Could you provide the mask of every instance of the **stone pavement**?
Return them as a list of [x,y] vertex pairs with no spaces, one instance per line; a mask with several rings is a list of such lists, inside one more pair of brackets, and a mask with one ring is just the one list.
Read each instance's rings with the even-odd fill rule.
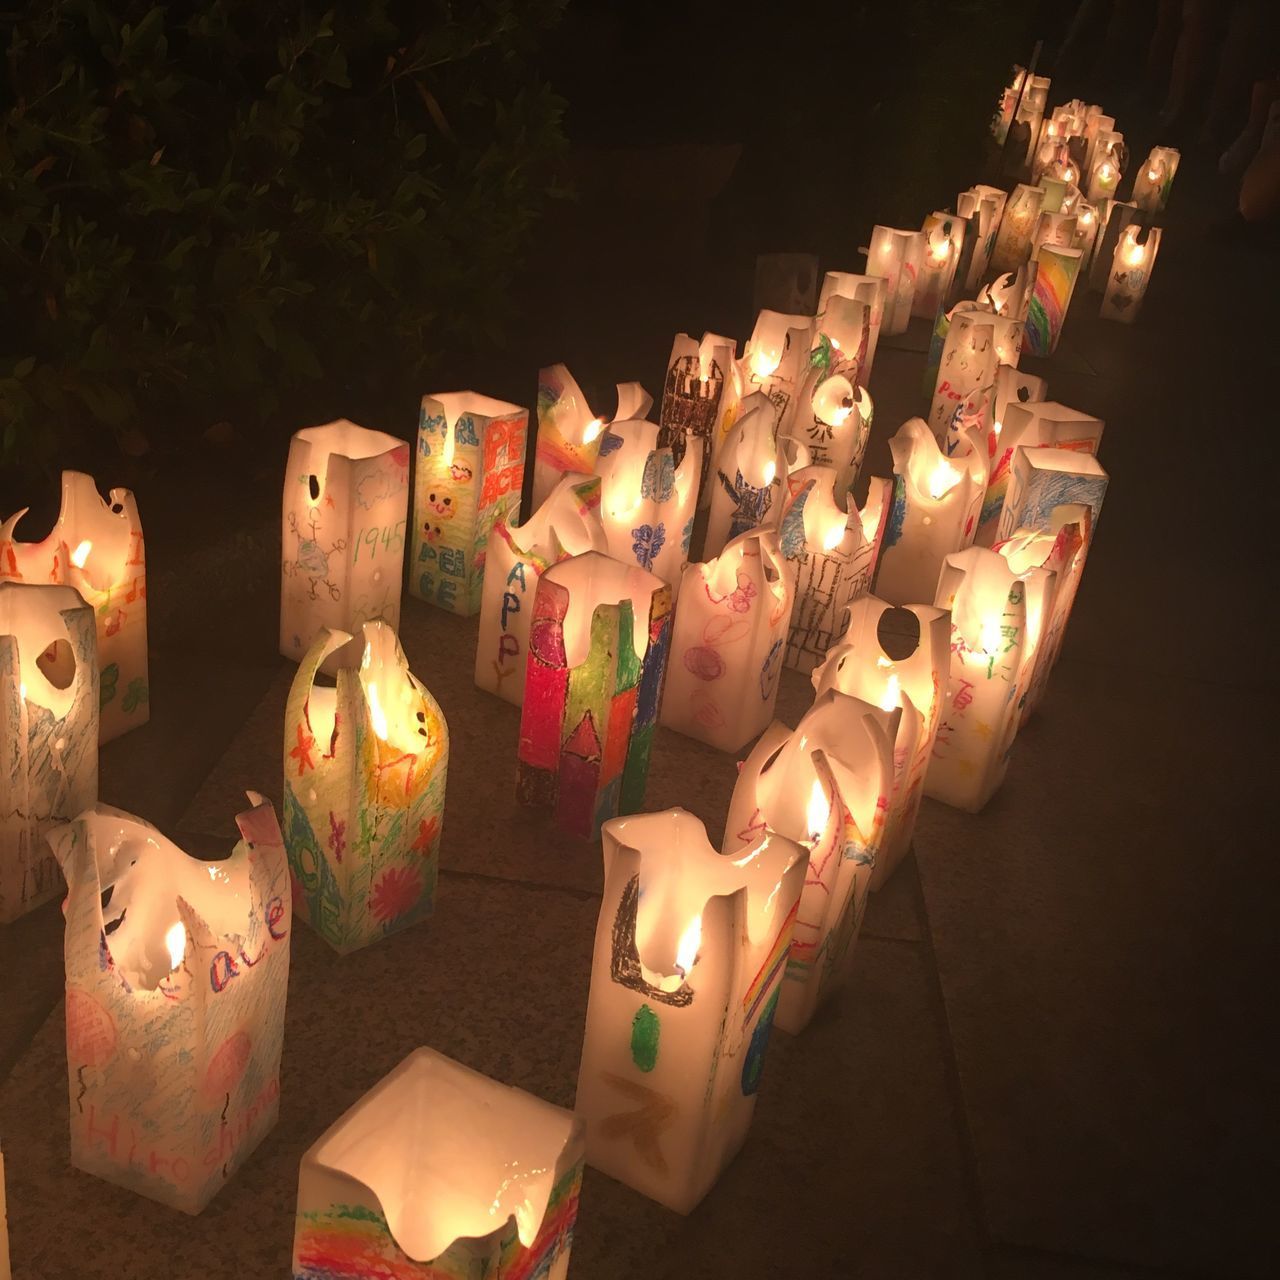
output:
[[[1146,309],[1135,328],[1100,323],[1092,298],[1077,299],[1059,353],[1034,365],[1057,398],[1107,419],[1101,455],[1112,482],[1066,647],[1040,714],[1018,739],[1006,786],[978,817],[925,801],[912,855],[871,903],[858,947],[856,979],[799,1039],[775,1034],[750,1141],[704,1204],[685,1220],[589,1170],[570,1272],[578,1280],[731,1275],[1106,1280],[1144,1276],[1273,1276],[1276,1155],[1269,960],[1276,863],[1262,828],[1265,749],[1277,711],[1269,512],[1275,510],[1274,410],[1263,381],[1275,358],[1276,253],[1209,243],[1210,183],[1185,159]],[[432,921],[344,959],[295,927],[279,1126],[201,1217],[189,1219],[69,1168],[59,912],[55,903],[0,933],[0,1104],[15,1278],[85,1280],[99,1275],[214,1280],[287,1275],[298,1160],[313,1138],[415,1046],[424,1043],[567,1107],[573,1100],[601,875],[599,847],[566,839],[513,804],[517,711],[471,687],[475,625],[407,599],[402,638],[413,668],[440,700],[451,730],[451,754],[438,911]],[[281,710],[292,667],[274,653],[280,451],[236,459],[194,504],[157,492],[146,506],[154,639],[151,725],[103,749],[101,799],[143,815],[198,854],[227,848],[246,786],[279,800]],[[646,806],[685,805],[719,837],[734,776],[733,758],[663,730],[656,744]],[[878,414],[865,474],[890,474],[886,438],[919,407],[925,330],[918,321],[904,339],[883,341],[872,384]],[[702,328],[702,317],[666,314],[659,299],[603,328],[653,388],[673,330]],[[489,390],[526,399],[550,332]],[[778,714],[793,723],[807,702],[806,682],[787,673]]]

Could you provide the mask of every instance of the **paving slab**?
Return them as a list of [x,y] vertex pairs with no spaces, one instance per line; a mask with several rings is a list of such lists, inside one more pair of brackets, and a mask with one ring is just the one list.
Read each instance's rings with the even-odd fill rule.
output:
[[994,1240],[1133,1265],[1192,1268],[1227,1275],[1274,1275],[1275,1252],[1268,1198],[1276,1183],[1274,1083],[1258,1048],[1274,1033],[1274,1002],[1265,988],[1276,887],[1272,838],[1252,816],[1264,811],[1266,781],[1256,745],[1277,711],[1276,698],[1261,703],[1255,691],[1182,683],[1064,659],[1040,716],[1018,738],[1005,786],[976,817],[925,801],[915,843],[927,920],[962,1089],[987,1227]]
[[[68,1103],[61,1003],[49,1018],[0,1095],[0,1132],[5,1133],[14,1280],[82,1280],[124,1274],[180,1280],[236,1280],[287,1275],[299,1160],[309,1144],[342,1112],[415,1047],[424,1043],[498,1079],[569,1107],[574,1098],[598,902],[583,894],[445,874],[435,919],[345,958],[337,957],[304,926],[294,922],[279,1125],[203,1214],[190,1218],[70,1168],[67,1154]],[[945,1053],[927,969],[916,947],[868,941],[856,980],[799,1041],[777,1034],[748,1145],[695,1216],[683,1219],[594,1171],[585,1182],[572,1274],[579,1280],[619,1280],[703,1274],[786,1274],[799,1240],[820,1275],[977,1275],[977,1238],[965,1193],[958,1133],[944,1069]],[[65,1206],[76,1205],[75,1230],[65,1230]],[[788,1223],[785,1233],[759,1230],[769,1221]]]

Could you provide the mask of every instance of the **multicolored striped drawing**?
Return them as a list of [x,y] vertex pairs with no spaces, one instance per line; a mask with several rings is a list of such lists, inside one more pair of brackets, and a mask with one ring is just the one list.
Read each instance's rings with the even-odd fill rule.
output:
[[557,824],[574,835],[593,839],[601,823],[620,813],[633,812],[642,805],[670,643],[671,589],[656,576],[595,551],[553,565],[541,576],[534,599],[517,765],[517,798],[522,804],[553,810]]

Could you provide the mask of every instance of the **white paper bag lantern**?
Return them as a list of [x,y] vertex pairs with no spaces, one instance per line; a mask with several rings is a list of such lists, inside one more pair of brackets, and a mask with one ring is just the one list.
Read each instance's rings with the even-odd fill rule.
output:
[[149,692],[145,552],[142,528],[134,496],[128,489],[115,488],[103,500],[91,475],[64,470],[61,482],[61,507],[51,534],[36,544],[17,541],[14,531],[25,510],[0,523],[0,582],[8,580],[38,584],[61,583],[74,587],[93,611],[96,622],[98,668],[101,676],[98,742],[111,740],[149,720]]
[[567,1275],[585,1154],[582,1122],[570,1113],[514,1087],[490,1079],[430,1049],[419,1048],[354,1104],[303,1156],[300,1168],[292,1268],[294,1280],[461,1280],[545,1277],[560,1280]]
[[633,563],[665,580],[677,592],[688,555],[696,509],[701,468],[702,440],[692,438],[678,467],[671,448],[658,446],[659,427],[649,421],[633,420],[612,424],[601,447],[596,473],[602,481],[600,513],[610,556],[625,563]]
[[603,829],[604,889],[597,930],[575,1110],[587,1123],[587,1163],[679,1213],[688,1213],[700,1202],[746,1139],[760,1082],[807,861],[803,847],[762,828],[729,857],[716,854],[699,819],[680,809],[609,821]]
[[843,626],[846,606],[871,589],[892,504],[892,490],[889,480],[874,478],[869,482],[867,499],[860,511],[851,494],[835,489],[836,475],[830,468],[813,466],[796,471],[788,479],[788,496],[780,530],[781,550],[789,565],[795,586],[795,603],[788,635],[785,659],[787,667],[806,673],[822,660]]
[[1082,253],[1079,249],[1055,246],[1045,243],[1036,250],[1037,269],[1034,288],[1025,324],[1025,347],[1030,354],[1043,356],[1050,355],[1056,350],[1081,267]]
[[1110,274],[1107,280],[1101,311],[1102,318],[1132,324],[1140,311],[1159,248],[1162,231],[1156,227],[1147,228],[1144,237],[1136,225],[1129,225],[1124,231],[1115,247]]
[[1170,191],[1180,160],[1180,153],[1176,148],[1153,147],[1145,162],[1139,169],[1135,178],[1132,199],[1138,209],[1148,214],[1162,213],[1167,206]]
[[1103,202],[1099,230],[1090,267],[1089,288],[1095,292],[1103,292],[1107,287],[1117,248],[1124,233],[1136,218],[1138,211],[1133,204],[1120,201]]
[[858,366],[858,384],[865,388],[869,383],[884,317],[887,299],[888,281],[880,276],[831,271],[825,274],[821,288],[818,305],[818,328],[822,330],[824,317],[833,298],[844,298],[863,303],[869,307],[869,330],[865,357]]
[[893,775],[893,745],[899,711],[889,713],[833,690],[819,696],[793,732],[777,721],[766,731],[741,769],[730,804],[724,844],[725,853],[732,856],[770,830],[809,847],[810,855],[778,1007],[777,1024],[792,1034],[804,1029],[820,1005],[848,979],[888,807]]
[[252,808],[236,818],[242,838],[228,859],[206,862],[191,857],[142,820],[106,806],[91,809],[51,832],[50,841],[66,876],[66,1019],[72,1165],[183,1212],[199,1213],[275,1125],[279,1106],[279,1072],[289,968],[290,882],[279,827],[269,801],[249,792]]
[[1046,401],[1048,394],[1048,384],[1046,379],[1006,364],[1000,364],[997,368],[995,380],[984,402],[982,424],[988,443],[989,472],[993,475],[1000,452],[999,443],[1008,409],[1012,406],[1024,406]]
[[[323,627],[354,633],[364,621],[379,617],[398,627],[405,554],[410,446],[393,436],[342,420],[298,431],[291,440],[283,496],[280,648],[283,656],[299,661]],[[332,654],[325,668],[329,674],[359,658],[357,653]]]
[[1044,198],[1043,188],[1019,184],[1010,195],[1006,203],[991,258],[990,269],[998,273],[1018,270],[1027,260],[1030,252],[1031,238],[1037,224]]
[[732,371],[736,356],[736,343],[733,339],[708,333],[699,341],[686,334],[676,335],[665,379],[659,419],[659,444],[672,447],[677,463],[682,461],[688,437],[698,437],[702,442],[702,473],[699,484],[705,485],[714,454],[718,447],[726,387],[733,389]]
[[284,833],[295,886],[294,908],[330,946],[343,955],[417,923],[433,912],[448,763],[448,730],[436,700],[410,672],[396,634],[388,624],[375,620],[362,627],[363,655],[358,669],[338,671],[336,688],[316,686],[315,677],[325,658],[352,638],[341,632],[322,632],[299,667],[289,693],[284,724]]
[[950,611],[952,632],[950,669],[941,719],[925,783],[925,794],[955,807],[977,813],[1002,783],[1019,721],[1019,677],[1028,648],[1026,587],[998,553],[977,547],[946,557],[935,600],[938,607]]
[[895,736],[893,784],[883,833],[869,885],[873,893],[884,884],[909,850],[941,714],[950,661],[951,621],[948,612],[926,604],[905,606],[915,620],[918,632],[914,650],[902,657],[891,657],[879,634],[884,616],[893,607],[875,596],[863,596],[848,607],[848,626],[843,638],[831,648],[826,661],[811,674],[818,697],[832,690],[880,707],[889,714],[901,708]]
[[1100,152],[1088,172],[1088,177],[1084,189],[1088,199],[1093,202],[1115,199],[1122,173],[1118,160],[1111,150],[1107,149]]
[[734,538],[713,561],[687,566],[673,631],[661,720],[664,725],[723,750],[736,752],[761,733],[772,720],[795,593],[774,530],[753,530]]
[[512,528],[499,519],[489,536],[475,668],[475,685],[518,706],[523,702],[528,644],[534,596],[539,577],[548,567],[566,558],[589,551],[606,552],[606,541],[599,514],[601,482],[597,476],[564,475],[539,509],[522,525]]
[[1038,264],[1032,260],[1025,263],[1015,271],[1002,273],[980,290],[976,300],[978,308],[990,311],[1003,318],[1025,322],[1033,290]]
[[992,462],[975,543],[989,547],[996,538],[1013,471],[1015,451],[1019,448],[1057,448],[1096,454],[1104,429],[1103,421],[1059,402],[1028,400],[1017,403],[1007,402],[997,418],[1001,425],[992,453]]
[[410,592],[419,598],[465,617],[480,610],[488,537],[496,522],[512,523],[518,520],[523,482],[528,414],[524,408],[467,391],[424,396],[421,405],[414,490]]
[[966,224],[964,219],[952,214],[934,212],[926,217],[922,226],[924,245],[910,314],[932,320],[938,311],[947,304],[965,240]]
[[878,225],[873,228],[867,258],[867,272],[886,279],[886,300],[881,332],[888,337],[905,332],[912,314],[917,278],[925,251],[925,237],[922,231],[896,229]]
[[1063,448],[1029,448],[1024,446],[1014,451],[1009,484],[997,526],[996,541],[1004,541],[1020,528],[1042,531],[1049,527],[1055,509],[1065,504],[1080,503],[1089,507],[1095,527],[1100,513],[1109,478],[1096,457],[1079,450]]
[[963,214],[967,213],[966,196],[974,201],[973,211],[968,213],[970,219],[972,250],[968,258],[967,270],[962,279],[964,291],[975,291],[987,273],[1008,194],[999,188],[978,184],[962,195],[956,211]]
[[758,314],[751,337],[746,344],[739,366],[743,398],[755,392],[763,392],[774,406],[777,426],[781,429],[788,427],[794,399],[805,374],[814,337],[815,317],[762,310]]
[[959,303],[949,316],[930,405],[929,426],[936,436],[941,440],[952,424],[956,412],[978,392],[994,382],[998,368],[1002,363],[1017,367],[1021,351],[1022,326],[1018,320],[996,314],[973,303]]
[[993,139],[998,146],[1004,145],[1026,82],[1027,73],[1025,68],[1015,65],[1012,71],[1009,84],[1002,90],[990,127]]
[[[540,507],[565,474],[593,474],[608,420],[595,415],[573,376],[563,363],[540,369],[537,399],[537,427],[531,506],[534,511]],[[652,397],[636,382],[617,384],[618,407],[612,420],[621,421],[645,417],[652,406]]]
[[703,549],[704,556],[714,558],[735,538],[753,529],[775,527],[780,520],[787,470],[786,449],[777,432],[774,406],[763,393],[756,392],[747,398],[719,456],[711,478],[712,492]]
[[0,923],[8,923],[62,892],[62,877],[45,838],[50,829],[93,805],[97,798],[100,685],[95,650],[95,621],[92,609],[71,586],[0,582],[0,795]]
[[987,481],[986,447],[975,428],[959,431],[954,454],[945,457],[933,433],[921,418],[905,422],[890,442],[895,472],[893,503],[885,535],[876,585],[877,594],[894,604],[905,604],[933,598],[944,557],[972,543]]
[[[1020,530],[994,548],[1003,556],[1014,574],[1028,583],[1028,629],[1036,644],[1021,684],[1021,721],[1024,725],[1042,699],[1051,672],[1061,650],[1062,639],[1083,568],[1091,522],[1090,509],[1077,503],[1055,509],[1053,522],[1057,527],[1052,531]],[[1032,617],[1036,609],[1042,616]]]

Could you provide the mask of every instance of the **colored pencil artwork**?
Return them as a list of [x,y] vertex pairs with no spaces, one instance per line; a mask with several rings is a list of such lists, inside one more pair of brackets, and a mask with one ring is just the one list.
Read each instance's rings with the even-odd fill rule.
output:
[[100,684],[95,652],[96,627],[93,610],[71,586],[0,582],[0,794],[0,923],[8,923],[62,892],[63,882],[57,862],[45,841],[53,825],[71,820],[97,801]]
[[609,821],[603,828],[604,888],[596,932],[576,1109],[587,1125],[587,1163],[679,1213],[688,1213],[702,1200],[747,1137],[762,1076],[807,861],[804,847],[771,831],[758,830],[730,857],[716,852],[698,818],[679,808]]
[[518,706],[523,702],[528,642],[534,596],[539,577],[552,563],[591,550],[606,551],[606,540],[599,516],[601,483],[597,476],[565,475],[536,512],[524,524],[512,528],[500,519],[490,533],[474,675],[476,685]]
[[433,912],[448,763],[448,730],[436,700],[410,672],[395,632],[384,622],[370,622],[362,630],[363,656],[358,669],[338,671],[336,687],[319,687],[314,680],[326,657],[351,639],[343,632],[323,632],[295,675],[286,707],[284,743],[284,832],[294,884],[294,910],[333,948],[343,955],[417,923]]
[[594,838],[602,822],[620,813],[634,812],[642,805],[669,650],[672,608],[670,587],[650,573],[593,551],[550,566],[540,577],[533,605],[517,766],[517,798],[523,805],[550,810],[561,829],[584,839]]
[[1025,326],[1027,350],[1033,355],[1048,356],[1056,350],[1082,262],[1082,250],[1045,243],[1037,251],[1038,268]]
[[69,885],[65,909],[66,1025],[72,1165],[84,1171],[188,1214],[200,1213],[274,1126],[279,1108],[281,1056],[290,955],[290,883],[281,834],[270,802],[250,792],[251,808],[236,818],[241,838],[228,858],[207,862],[193,858],[141,819],[101,806],[54,830],[49,839]]
[[786,455],[779,443],[774,407],[763,393],[755,392],[743,400],[738,418],[728,436],[716,462],[711,483],[710,509],[703,544],[703,556],[712,560],[734,539],[751,530],[776,526],[781,514],[781,496],[785,488]]
[[1006,499],[1002,507],[995,540],[1004,541],[1020,529],[1043,531],[1051,526],[1054,511],[1063,505],[1079,503],[1089,507],[1093,524],[1098,520],[1110,478],[1095,456],[1081,450],[1043,447],[1037,448],[1024,447],[1015,451]]
[[888,712],[831,689],[817,697],[794,731],[776,720],[761,737],[740,770],[729,807],[723,853],[735,857],[767,831],[776,832],[809,848],[810,854],[777,1011],[777,1024],[792,1034],[803,1029],[823,1002],[849,978],[856,937],[863,917],[892,789],[894,744],[899,711]]
[[[545,1280],[566,1275],[581,1189],[584,1152],[583,1123],[572,1114],[516,1088],[496,1082],[426,1047],[415,1051],[340,1118],[302,1157],[292,1263],[293,1280],[477,1280]],[[422,1116],[422,1124],[405,1126],[405,1116]]]
[[498,521],[514,523],[519,516],[523,480],[528,413],[523,408],[470,392],[423,396],[421,407],[414,484],[414,516],[411,549],[410,593],[464,617],[480,610],[486,553],[490,531]]
[[806,673],[823,660],[842,631],[846,607],[871,588],[892,506],[892,483],[886,479],[871,478],[864,507],[859,511],[851,494],[836,492],[836,473],[826,466],[797,469],[788,479],[788,494],[779,533],[782,553],[791,567],[795,585],[795,601],[786,645],[785,666]]
[[75,588],[94,611],[97,637],[97,660],[100,678],[99,742],[107,742],[147,722],[149,715],[149,692],[145,555],[141,521],[132,491],[115,487],[104,500],[91,475],[69,470],[62,472],[60,512],[51,534],[38,543],[17,542],[14,531],[25,510],[0,523],[0,582],[8,580],[37,584],[64,583]]
[[[343,420],[298,431],[291,440],[283,497],[280,644],[282,655],[299,662],[323,627],[354,634],[366,620],[381,618],[395,628],[399,623],[408,509],[409,444],[395,437]],[[323,668],[328,675],[358,660],[358,654],[340,651],[331,654]]]

